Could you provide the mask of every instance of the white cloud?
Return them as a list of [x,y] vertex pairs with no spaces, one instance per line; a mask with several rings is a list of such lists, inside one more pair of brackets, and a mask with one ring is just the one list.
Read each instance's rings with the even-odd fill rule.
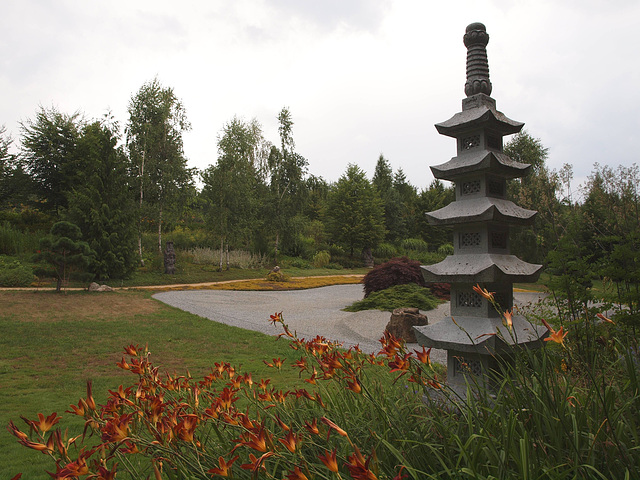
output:
[[285,105],[291,109],[298,152],[309,159],[311,172],[335,181],[350,162],[356,162],[371,175],[379,153],[384,153],[395,169],[402,167],[411,182],[423,188],[431,179],[428,166],[444,162],[456,153],[453,140],[438,135],[433,126],[460,110],[465,78],[465,50],[461,39],[467,24],[481,20],[491,36],[488,51],[494,98],[505,115],[526,123],[526,128],[550,149],[549,165],[557,169],[564,163],[573,163],[576,177],[587,176],[594,162],[629,165],[638,159],[633,145],[640,127],[637,113],[639,75],[635,39],[640,21],[640,4],[635,1],[461,1],[438,4],[416,0],[302,1],[287,0],[187,1],[179,5],[172,1],[116,1],[105,2],[24,0],[5,4],[1,21],[0,57],[3,104],[1,122],[17,137],[19,120],[32,117],[39,104],[70,112],[80,109],[90,117],[99,117],[109,107],[122,125],[127,121],[127,102],[142,84],[156,76],[183,100],[194,129],[185,136],[185,151],[192,165],[202,168],[215,161],[217,133],[232,116],[258,117],[271,141],[277,141],[276,113]]

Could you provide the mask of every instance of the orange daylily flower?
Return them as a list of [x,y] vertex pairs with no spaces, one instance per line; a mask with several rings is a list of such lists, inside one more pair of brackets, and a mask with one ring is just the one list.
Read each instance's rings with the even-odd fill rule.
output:
[[86,388],[87,394],[86,401],[87,407],[91,410],[96,410],[96,406],[92,393],[92,381],[88,379]]
[[128,438],[129,432],[129,424],[132,414],[126,414],[121,416],[116,416],[110,419],[102,430],[102,441],[105,443],[118,443]]
[[15,436],[20,444],[26,447],[43,452],[44,453],[49,452],[53,452],[54,448],[54,441],[53,436],[50,436],[46,444],[31,441],[26,434],[18,429],[12,421],[10,421],[8,427],[9,432]]
[[24,421],[36,430],[40,430],[43,434],[49,430],[56,424],[60,421],[61,417],[58,417],[56,411],[50,415],[46,417],[42,414],[38,412],[38,421],[32,421],[22,417]]
[[127,441],[124,442],[125,447],[120,449],[121,452],[127,454],[135,454],[140,453],[140,451],[137,446],[137,445],[127,440]]
[[513,326],[513,309],[510,311],[505,311],[503,315],[504,318],[506,323],[506,325],[510,330]]
[[318,435],[319,431],[316,418],[315,417],[310,425],[308,421],[305,421],[305,423],[304,428],[311,433],[314,434]]
[[596,316],[600,319],[606,322],[613,324],[615,324],[616,323],[612,320],[608,318],[601,313],[597,313]]
[[404,356],[405,357],[400,357],[396,354],[393,362],[389,362],[389,367],[392,368],[391,372],[400,371],[407,371],[410,365],[409,358],[411,354],[409,353]]
[[322,416],[321,420],[323,423],[329,427],[327,438],[328,440],[331,430],[335,430],[339,435],[346,437],[348,437],[348,435],[346,431],[345,431],[336,424],[327,418]]
[[260,468],[266,469],[262,464],[266,458],[267,458],[276,454],[273,452],[265,452],[261,457],[257,458],[252,454],[248,455],[251,463],[241,465],[241,468],[247,470],[251,470],[255,473]]
[[236,454],[228,463],[221,455],[219,458],[219,467],[210,469],[207,473],[224,477],[228,477],[230,475],[231,465],[240,457]]
[[364,457],[362,455],[356,446],[354,454],[348,457],[348,462],[345,464],[349,471],[353,479],[360,480],[377,480],[377,478],[368,468],[370,458],[365,461]]
[[432,349],[430,347],[427,351],[423,345],[423,349],[422,352],[418,351],[419,350],[414,350],[419,361],[424,364],[431,365],[431,363],[430,354]]
[[80,458],[75,461],[68,464],[64,467],[58,471],[52,477],[57,480],[69,479],[73,479],[77,478],[82,475],[87,475],[89,471],[88,467],[84,458]]
[[121,362],[117,362],[116,365],[117,366],[122,369],[126,370],[130,370],[130,366],[126,361],[124,357],[123,356]]
[[267,450],[266,434],[265,433],[264,427],[261,427],[257,434],[247,432],[241,436],[241,440],[237,441],[241,444],[260,452],[266,452]]
[[294,366],[300,368],[301,371],[303,371],[307,369],[307,363],[306,358],[302,357],[298,361],[294,363]]
[[70,405],[71,410],[64,411],[66,412],[64,413],[69,413],[74,414],[80,416],[85,416],[85,414],[87,410],[87,406],[84,400],[80,399],[77,406],[73,404]]
[[313,385],[317,384],[316,379],[317,375],[317,371],[315,367],[313,369],[313,373],[310,378],[303,380],[307,383],[313,384]]
[[494,300],[494,292],[489,292],[485,289],[482,289],[478,284],[474,286],[473,285],[473,290],[487,300],[491,302],[495,301]]
[[545,338],[544,341],[552,341],[559,344],[564,346],[564,339],[568,333],[568,331],[564,331],[564,327],[562,325],[557,332],[552,328],[546,320],[542,319],[543,323],[550,333],[549,337]]
[[408,476],[402,473],[405,468],[406,468],[405,466],[401,466],[400,470],[397,475],[392,479],[395,480],[402,480],[406,478],[408,478]]
[[291,453],[294,453],[296,449],[300,442],[300,436],[295,434],[290,430],[283,439],[279,439],[279,442],[283,444]]
[[361,385],[359,381],[356,377],[351,377],[352,381],[347,380],[348,387],[347,388],[355,393],[361,393],[362,389]]
[[277,312],[275,314],[271,315],[270,316],[270,322],[274,324],[274,325],[277,323],[282,322],[282,312]]
[[268,367],[272,368],[276,368],[279,370],[280,370],[282,366],[284,361],[279,357],[276,359],[277,358],[272,359],[272,362],[274,363],[267,363],[269,362],[263,360],[263,364],[264,362]]
[[284,423],[278,415],[275,416],[277,417],[275,417],[278,424],[284,431],[290,431],[290,427]]
[[327,468],[334,473],[338,473],[338,467],[336,455],[336,448],[334,448],[332,452],[325,451],[324,455],[320,455],[318,457]]
[[177,437],[181,440],[188,442],[193,442],[194,438],[194,434],[197,424],[197,416],[193,414],[188,414],[183,417],[176,427],[177,433]]
[[116,476],[116,470],[118,463],[114,463],[112,470],[108,470],[106,467],[102,466],[99,467],[96,475],[94,478],[97,480],[115,480]]
[[139,344],[135,345],[131,345],[124,347],[124,349],[125,353],[131,356],[138,356],[138,351],[140,348]]
[[383,337],[379,340],[383,347],[379,354],[385,354],[389,358],[393,358],[397,354],[398,350],[402,348],[402,342],[386,330]]
[[308,477],[303,473],[302,472],[299,467],[295,466],[294,471],[289,473],[286,477],[289,480],[308,480]]

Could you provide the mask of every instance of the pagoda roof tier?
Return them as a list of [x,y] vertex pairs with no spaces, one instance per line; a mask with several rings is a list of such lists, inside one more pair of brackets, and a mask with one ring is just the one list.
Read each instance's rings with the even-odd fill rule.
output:
[[543,326],[534,325],[523,316],[513,316],[511,330],[503,324],[503,320],[498,317],[491,318],[462,316],[455,316],[455,323],[451,317],[447,317],[436,323],[428,325],[414,327],[419,344],[428,347],[462,352],[486,354],[508,351],[511,345],[536,344],[548,335],[548,330]]
[[485,104],[475,108],[471,108],[458,113],[448,120],[435,125],[438,132],[443,135],[456,138],[461,133],[480,127],[490,129],[503,135],[508,135],[517,133],[523,128],[524,123],[511,120],[502,113]]
[[512,160],[509,156],[501,152],[496,152],[483,150],[479,150],[475,152],[466,152],[458,156],[443,164],[430,167],[435,178],[452,181],[456,180],[460,177],[472,174],[489,172],[494,175],[506,178],[518,178],[527,174],[531,168],[530,164],[523,163]]
[[425,214],[430,224],[439,226],[444,225],[449,225],[464,224],[482,222],[499,222],[516,225],[528,225],[532,223],[537,212],[533,210],[525,209],[506,199],[491,197],[475,197],[463,200],[457,200],[442,208]]
[[485,253],[459,254],[449,256],[443,261],[433,265],[421,265],[423,276],[426,282],[469,283],[495,283],[507,281],[512,282],[536,282],[543,265],[531,264],[526,262],[513,255]]

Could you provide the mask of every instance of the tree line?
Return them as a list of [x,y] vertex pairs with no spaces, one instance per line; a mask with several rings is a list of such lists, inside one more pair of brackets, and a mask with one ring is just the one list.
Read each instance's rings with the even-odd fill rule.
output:
[[[371,181],[356,163],[350,164],[336,183],[308,173],[308,160],[296,150],[293,115],[286,106],[277,114],[279,139],[266,140],[259,120],[234,117],[224,124],[217,136],[217,157],[202,172],[188,167],[183,148],[183,134],[191,128],[185,108],[175,92],[155,79],[144,84],[128,101],[128,119],[123,127],[109,114],[99,119],[86,119],[80,112],[68,113],[40,106],[33,118],[21,121],[17,155],[10,152],[13,139],[0,129],[0,206],[3,220],[19,224],[25,217],[38,218],[41,226],[63,220],[79,227],[82,236],[95,254],[89,269],[98,279],[124,278],[163,250],[163,235],[176,229],[198,231],[199,242],[224,250],[243,249],[265,253],[277,264],[280,256],[308,257],[325,250],[345,262],[359,263],[362,251],[379,248],[388,253],[403,240],[414,239],[426,253],[449,241],[440,231],[426,227],[422,212],[446,206],[453,198],[453,191],[437,181],[419,193],[400,169],[394,172],[386,158],[381,154]],[[147,245],[151,231],[156,239],[154,248]],[[175,245],[184,248],[194,245]]]
[[[223,125],[216,138],[217,155],[202,172],[188,167],[183,148],[183,134],[190,129],[187,112],[174,91],[153,78],[131,96],[124,128],[109,114],[100,119],[87,119],[80,113],[63,113],[54,108],[39,108],[33,118],[21,121],[17,155],[11,153],[12,142],[3,126],[0,130],[0,223],[26,230],[47,229],[58,220],[75,225],[93,253],[88,269],[97,279],[124,278],[162,252],[164,235],[183,233],[175,248],[216,247],[220,253],[219,268],[223,268],[223,252],[242,249],[265,254],[277,265],[283,256],[310,259],[320,251],[346,266],[361,265],[361,254],[371,251],[378,261],[405,254],[429,264],[452,252],[450,230],[429,226],[423,213],[443,207],[455,199],[452,187],[437,180],[419,191],[399,168],[395,171],[381,153],[371,180],[354,161],[334,183],[308,173],[308,160],[296,149],[293,114],[286,107],[277,113],[278,139],[266,139],[259,120],[234,117]],[[558,171],[547,168],[548,149],[538,139],[523,131],[505,143],[505,153],[515,160],[532,164],[531,175],[508,182],[508,194],[518,205],[539,211],[534,227],[511,230],[511,251],[527,261],[545,264],[547,272],[553,274],[551,286],[569,298],[587,304],[593,297],[593,280],[609,282],[618,302],[638,311],[640,276],[640,218],[638,200],[639,175],[637,165],[616,168],[596,165],[577,199],[572,194],[572,168],[567,164]]]

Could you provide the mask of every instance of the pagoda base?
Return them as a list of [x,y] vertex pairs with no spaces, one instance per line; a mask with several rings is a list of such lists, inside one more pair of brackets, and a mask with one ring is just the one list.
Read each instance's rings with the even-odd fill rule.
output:
[[534,325],[522,316],[514,316],[512,320],[513,324],[511,328],[504,325],[502,318],[458,317],[447,317],[436,324],[414,327],[418,343],[422,346],[447,350],[447,384],[458,395],[463,397],[468,385],[473,387],[483,386],[491,390],[492,386],[491,379],[497,377],[490,372],[499,372],[514,353],[514,347],[539,348],[543,340],[548,334],[548,330],[543,326]]

